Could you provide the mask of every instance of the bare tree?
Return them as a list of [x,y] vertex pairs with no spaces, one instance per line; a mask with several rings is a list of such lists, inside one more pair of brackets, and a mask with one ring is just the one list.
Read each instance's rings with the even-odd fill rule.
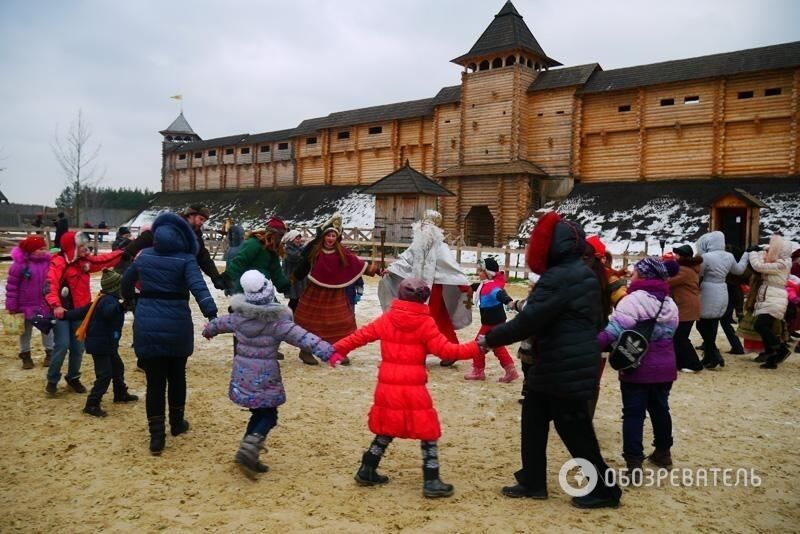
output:
[[74,209],[75,225],[79,224],[80,218],[81,194],[85,187],[95,185],[101,179],[95,176],[96,169],[95,165],[101,146],[99,145],[93,148],[89,146],[92,133],[90,124],[84,118],[81,110],[79,109],[76,120],[71,123],[69,129],[63,137],[59,135],[57,127],[51,146],[55,156],[66,176],[67,186],[74,189]]

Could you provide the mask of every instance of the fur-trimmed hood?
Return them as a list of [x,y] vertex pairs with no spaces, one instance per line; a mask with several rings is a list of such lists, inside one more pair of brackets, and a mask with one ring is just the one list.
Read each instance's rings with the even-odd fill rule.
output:
[[61,251],[68,264],[73,263],[78,260],[78,250],[80,246],[88,243],[88,239],[83,232],[78,233],[74,232],[66,232],[61,237],[59,243]]
[[243,294],[234,294],[230,300],[230,306],[233,312],[249,319],[255,319],[266,323],[270,323],[282,320],[293,321],[293,314],[290,308],[282,304],[276,303],[265,305],[256,305],[248,302]]
[[194,231],[187,221],[182,217],[169,211],[158,216],[155,220],[152,226],[152,232],[154,237],[153,248],[160,253],[168,253],[183,252],[196,256],[199,251],[199,245],[197,237]]

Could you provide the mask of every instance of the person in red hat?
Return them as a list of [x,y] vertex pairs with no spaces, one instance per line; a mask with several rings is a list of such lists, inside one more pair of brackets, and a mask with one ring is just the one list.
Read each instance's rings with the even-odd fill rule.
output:
[[80,381],[80,371],[84,349],[84,344],[76,338],[76,331],[82,321],[68,312],[89,305],[92,300],[90,285],[90,273],[98,272],[116,265],[124,254],[122,249],[101,255],[91,256],[87,244],[85,233],[66,232],[60,239],[61,251],[52,257],[48,273],[48,284],[45,298],[57,321],[53,327],[54,337],[54,349],[51,362],[48,370],[46,392],[53,396],[57,391],[57,385],[61,377],[61,370],[65,356],[69,353],[69,361],[66,382],[75,393],[86,393],[86,389]]
[[[6,284],[6,310],[13,314],[23,314],[25,321],[24,330],[19,339],[20,348],[19,357],[22,361],[22,369],[30,369],[35,366],[31,356],[31,340],[33,324],[33,319],[38,315],[49,315],[49,308],[44,298],[44,291],[51,255],[47,252],[45,239],[37,235],[30,235],[11,251],[13,262],[8,272],[8,278]],[[42,333],[42,342],[46,354],[43,365],[48,367],[52,355],[53,347],[53,334],[51,330],[48,334]]]
[[270,280],[275,288],[276,292],[284,293],[290,290],[291,285],[281,269],[280,258],[283,253],[282,238],[288,229],[285,224],[280,218],[273,216],[268,221],[264,228],[252,230],[239,248],[235,256],[227,262],[226,270],[223,274],[226,286],[231,293],[238,294],[243,292],[240,282],[241,276],[249,270],[257,270]]

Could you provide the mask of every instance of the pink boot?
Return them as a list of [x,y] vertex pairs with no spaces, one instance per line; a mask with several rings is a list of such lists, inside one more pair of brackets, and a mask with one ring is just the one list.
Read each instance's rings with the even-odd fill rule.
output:
[[504,368],[505,372],[504,376],[501,377],[497,380],[502,383],[509,383],[519,378],[519,375],[516,369],[514,364],[510,364]]
[[480,369],[478,368],[472,367],[471,371],[463,376],[465,380],[485,380],[485,374],[484,369]]

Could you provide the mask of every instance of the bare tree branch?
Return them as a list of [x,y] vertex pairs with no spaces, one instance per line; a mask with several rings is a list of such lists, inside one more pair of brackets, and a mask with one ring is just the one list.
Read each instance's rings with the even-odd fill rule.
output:
[[90,124],[83,117],[82,110],[79,109],[76,120],[71,123],[69,129],[62,138],[59,134],[57,125],[51,147],[55,157],[65,174],[67,185],[75,190],[75,199],[74,206],[76,223],[80,221],[81,193],[84,188],[94,186],[102,180],[102,176],[96,177],[96,162],[101,148],[101,144],[93,148],[89,146],[92,133]]

